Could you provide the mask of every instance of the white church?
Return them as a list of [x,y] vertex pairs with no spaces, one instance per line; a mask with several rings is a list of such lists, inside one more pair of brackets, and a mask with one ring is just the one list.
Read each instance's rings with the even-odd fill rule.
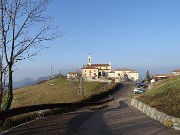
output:
[[91,63],[92,61],[90,54],[88,56],[88,64],[86,64],[82,69],[81,67],[82,71],[82,77],[91,78],[96,78],[96,79],[100,77],[107,77],[109,72],[111,72],[111,65],[110,61],[109,64],[93,64]]
[[105,77],[113,79],[118,79],[119,81],[123,81],[125,76],[127,76],[129,80],[135,81],[139,79],[139,74],[136,70],[127,68],[119,68],[112,71],[111,68],[111,62],[108,63],[110,64],[92,64],[92,60],[90,54],[88,56],[88,63],[82,68],[81,69],[82,77],[88,78],[92,78],[96,79],[98,78]]

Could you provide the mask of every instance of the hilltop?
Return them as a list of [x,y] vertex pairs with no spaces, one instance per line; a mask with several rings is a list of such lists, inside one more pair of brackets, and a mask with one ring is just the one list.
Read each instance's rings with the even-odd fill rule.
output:
[[152,107],[153,107],[162,112],[164,112],[169,115],[176,117],[180,117],[180,77],[175,77],[175,78],[162,81],[157,84],[150,90],[143,94],[138,97],[137,97],[140,101],[149,105]]

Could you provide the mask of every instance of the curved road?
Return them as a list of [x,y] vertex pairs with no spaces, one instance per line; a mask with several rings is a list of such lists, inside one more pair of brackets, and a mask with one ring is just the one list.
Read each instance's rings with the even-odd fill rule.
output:
[[145,135],[143,134],[150,135],[179,135],[180,131],[178,131],[166,127],[162,124],[150,118],[149,117],[130,105],[130,99],[126,97],[126,94],[132,90],[134,84],[127,83],[122,86],[120,86],[118,90],[114,92],[113,96],[116,99],[105,108],[101,110],[91,111],[85,110],[80,112],[76,112],[69,114],[52,116],[34,121],[20,126],[12,129],[9,131],[3,134],[4,135],[45,135],[49,134],[54,135]]

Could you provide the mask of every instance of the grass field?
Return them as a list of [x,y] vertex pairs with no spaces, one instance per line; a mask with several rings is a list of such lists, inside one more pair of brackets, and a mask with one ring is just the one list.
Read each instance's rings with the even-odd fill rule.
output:
[[180,117],[180,77],[177,77],[172,79],[166,80],[165,80],[159,83],[150,90],[143,94],[138,97],[139,100],[155,108],[160,111],[164,112],[169,115],[177,117]]
[[[57,103],[65,103],[82,101],[89,101],[98,99],[104,97],[104,95],[108,94],[108,90],[109,91],[115,87],[116,87],[116,84],[108,86],[108,84],[106,83],[94,82],[84,82],[84,93],[85,97],[83,99],[82,93],[80,93],[80,98],[78,95],[78,85],[77,81],[70,81],[64,78],[59,77],[55,78],[55,79],[43,82],[42,83],[31,86],[26,87],[19,89],[13,91],[14,95],[14,97],[11,108],[13,108],[32,105],[42,104]],[[61,113],[65,110],[60,109],[59,109],[52,110],[47,110],[43,115],[38,112],[32,112],[8,118],[2,127],[0,127],[0,131],[3,131],[15,126],[16,126],[25,122],[40,118],[41,117],[48,116],[54,114]]]
[[[12,105],[12,108],[30,105],[42,104],[49,103],[61,103],[76,102],[82,100],[80,99],[83,99],[78,97],[78,89],[77,82],[73,81],[70,81],[66,79],[58,77],[58,78],[44,82],[40,84],[35,85],[26,87],[20,89],[14,90],[14,97]],[[84,85],[85,93],[85,97],[88,97],[89,95],[96,94],[103,90],[104,87],[107,87],[107,83],[91,82],[85,82]],[[80,93],[80,96],[82,97],[82,93]]]

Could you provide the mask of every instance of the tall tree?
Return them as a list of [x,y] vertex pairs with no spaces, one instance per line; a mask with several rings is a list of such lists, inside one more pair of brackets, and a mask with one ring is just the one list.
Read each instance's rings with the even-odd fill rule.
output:
[[3,66],[4,70],[6,68],[7,73],[8,87],[7,98],[3,108],[5,110],[9,109],[11,107],[11,103],[13,98],[13,70],[14,64],[20,60],[27,59],[25,58],[31,59],[32,57],[37,55],[41,50],[46,48],[48,47],[46,43],[43,41],[52,40],[59,36],[55,28],[50,25],[52,18],[48,16],[45,16],[45,11],[50,1],[48,0],[0,0],[0,38],[1,48],[3,53],[2,55],[2,59],[4,67]]
[[150,74],[149,76],[149,71],[147,69],[146,74],[146,79],[145,80],[149,82],[151,79]]

